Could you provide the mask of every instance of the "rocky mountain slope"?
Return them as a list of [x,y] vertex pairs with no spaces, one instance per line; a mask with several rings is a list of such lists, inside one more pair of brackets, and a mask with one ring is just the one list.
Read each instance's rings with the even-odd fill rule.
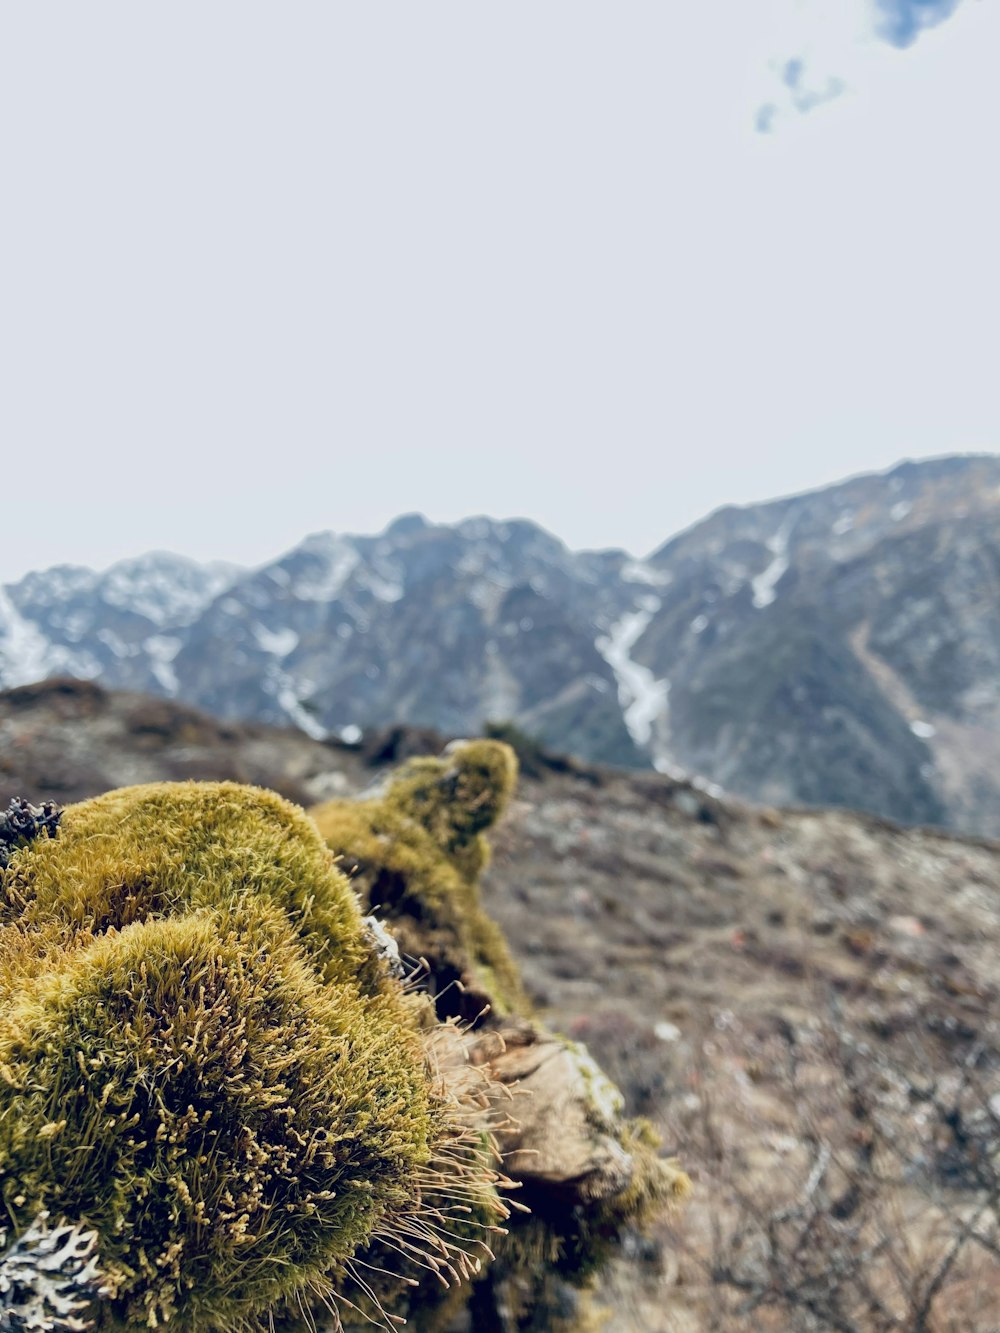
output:
[[[603,1295],[623,1333],[692,1333],[704,1329],[918,1328],[903,1306],[897,1322],[817,1321],[765,1273],[778,1313],[755,1307],[749,1324],[743,1290],[731,1300],[719,1257],[736,1247],[758,1259],[763,1241],[743,1238],[748,1198],[792,1202],[817,1188],[817,1135],[844,1132],[835,1153],[866,1152],[876,1131],[903,1141],[900,1117],[909,1105],[927,1123],[926,1091],[981,1062],[987,1085],[976,1114],[1000,1103],[997,951],[1000,946],[1000,845],[832,810],[780,811],[718,798],[671,775],[594,767],[537,755],[496,838],[482,901],[505,929],[531,995],[549,1024],[583,1040],[629,1095],[631,1108],[652,1118],[695,1176],[696,1194],[676,1232],[636,1252]],[[251,724],[219,723],[185,706],[74,681],[0,694],[0,805],[15,794],[71,800],[117,785],[165,777],[236,778],[270,785],[306,803],[362,791],[380,778],[385,762],[440,747],[441,737],[401,729],[370,736],[365,748]],[[933,1270],[932,1235],[948,1251],[950,1218],[964,1219],[977,1194],[945,1152],[944,1129],[933,1124],[905,1169],[914,1188],[876,1191],[865,1207],[858,1243],[868,1255],[882,1205],[895,1230],[904,1214],[915,1277]],[[950,1271],[941,1318],[924,1326],[952,1333],[986,1333],[995,1327],[1000,1271],[986,1249],[961,1257]],[[872,1089],[907,1076],[920,1085],[869,1123],[847,1098],[854,1062],[878,1061]],[[826,1043],[823,1013],[835,1013],[850,1045],[850,1061]],[[843,1201],[833,1223],[841,1245],[849,1229]],[[791,1243],[771,1258],[795,1264],[799,1250]],[[853,1291],[859,1273],[843,1269]]]
[[531,522],[472,519],[451,528],[407,515],[375,538],[318,534],[261,569],[203,568],[176,556],[149,555],[102,573],[64,566],[0,587],[0,686],[68,674],[187,701],[223,718],[295,725],[313,737],[346,737],[399,720],[454,734],[476,732],[487,719],[510,720],[551,747],[595,761],[690,776],[760,802],[859,806],[901,820],[1000,834],[1000,458],[983,455],[912,464],[771,504],[722,509],[640,562],[619,551],[575,553]]
[[865,808],[900,819],[1000,832],[995,778],[1000,712],[1000,458],[977,458],[905,464],[882,476],[863,477],[816,493],[746,509],[725,509],[656,552],[649,563],[665,577],[656,608],[633,655],[670,683],[669,702],[655,722],[661,752],[735,792],[774,803],[836,804]]

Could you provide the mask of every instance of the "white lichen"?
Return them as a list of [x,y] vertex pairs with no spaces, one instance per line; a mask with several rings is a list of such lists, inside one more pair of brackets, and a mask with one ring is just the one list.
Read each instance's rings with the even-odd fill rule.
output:
[[[50,1229],[47,1213],[41,1211],[27,1231],[0,1254],[0,1333],[85,1333],[93,1323],[84,1317],[95,1298],[103,1293],[96,1255],[97,1234],[78,1225],[60,1224]],[[6,1242],[6,1233],[0,1230],[0,1247]]]

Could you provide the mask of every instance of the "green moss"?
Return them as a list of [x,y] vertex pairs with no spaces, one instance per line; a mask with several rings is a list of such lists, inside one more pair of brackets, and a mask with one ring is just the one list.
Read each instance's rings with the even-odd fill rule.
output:
[[311,815],[368,909],[389,922],[405,956],[428,960],[431,987],[436,995],[439,1016],[472,1019],[489,1003],[498,1015],[527,1012],[527,1002],[501,930],[482,909],[477,879],[489,856],[484,832],[503,814],[516,782],[516,761],[509,747],[489,740],[457,744],[440,759],[414,759],[404,766],[376,796],[360,802],[334,800],[313,809]]
[[[332,801],[311,811],[318,827],[358,889],[367,908],[388,921],[405,954],[428,959],[439,1013],[472,1018],[487,998],[501,1011],[527,1014],[528,1008],[501,932],[482,909],[477,880],[487,854],[484,833],[506,807],[517,769],[509,748],[493,740],[457,744],[441,758],[411,760],[373,796],[361,802]],[[565,1297],[565,1285],[586,1286],[620,1244],[624,1230],[644,1226],[686,1193],[690,1182],[674,1162],[659,1158],[659,1144],[646,1122],[625,1119],[623,1096],[581,1045],[566,1041],[585,1089],[587,1118],[597,1136],[611,1137],[632,1172],[628,1185],[616,1194],[567,1202],[564,1191],[527,1186],[517,1198],[530,1206],[531,1215],[515,1214],[477,1299],[489,1300],[486,1291],[522,1292],[526,1308],[555,1309]],[[415,1328],[431,1330],[447,1327],[448,1308],[417,1308]],[[451,984],[460,979],[462,992]]]
[[494,825],[505,811],[516,786],[517,760],[511,747],[499,741],[483,739],[455,742],[439,757],[423,757],[412,760],[394,775],[390,785],[390,799],[421,820],[440,842],[459,847]]
[[5,1206],[20,1227],[45,1207],[52,1215],[83,1218],[102,1235],[102,1264],[116,1286],[118,1314],[138,1324],[152,1314],[162,1321],[182,1307],[187,1325],[231,1327],[351,1254],[387,1210],[405,1207],[416,1169],[428,1161],[431,1122],[419,1048],[402,1038],[392,1007],[368,1004],[349,986],[324,985],[296,945],[269,921],[256,937],[224,928],[216,913],[200,913],[181,919],[138,923],[67,953],[8,1008],[0,1039],[0,1073],[6,1085],[0,1117],[0,1168]]
[[423,1262],[465,1264],[465,1251],[447,1236],[447,1202],[474,1197],[494,1222],[504,1214],[482,1146],[481,1094],[441,1060],[441,1028],[427,1025],[418,998],[404,994],[372,952],[352,890],[307,817],[275,796],[231,784],[168,784],[119,791],[67,810],[58,839],[20,848],[0,878],[0,1174],[4,1205],[18,1234],[42,1208],[98,1230],[100,1263],[113,1294],[97,1315],[102,1331],[169,1325],[181,1332],[266,1329],[274,1311],[325,1291],[333,1301],[351,1277],[354,1257],[375,1244],[399,1259],[402,1236],[425,1251]]
[[69,808],[57,839],[36,841],[15,856],[3,880],[0,896],[0,923],[17,921],[26,929],[47,928],[55,921],[72,929],[97,933],[152,918],[171,916],[204,907],[233,909],[246,900],[270,902],[280,909],[331,980],[356,976],[368,958],[368,948],[360,931],[357,901],[304,812],[270,792],[229,783],[159,783],[122,789]]
[[[339,1302],[346,1329],[383,1319],[380,1304],[426,1333],[445,1329],[467,1296],[408,1284],[433,1272],[446,1283],[469,1281],[508,1212],[498,1198],[491,1124],[508,1113],[459,1026],[439,1023],[427,996],[397,983],[375,951],[356,895],[391,924],[404,953],[427,958],[438,1017],[474,1018],[488,1001],[500,1014],[528,1009],[502,934],[482,909],[477,880],[488,856],[485,835],[511,798],[517,767],[507,746],[481,740],[453,747],[442,759],[413,761],[368,801],[331,803],[315,812],[318,825],[273,794],[229,784],[164,784],[119,791],[66,810],[58,837],[18,847],[0,876],[0,1195],[16,1236],[42,1211],[94,1228],[111,1296],[95,1314],[98,1333],[123,1333],[166,1323],[180,1333],[262,1333]],[[616,1245],[624,1228],[641,1223],[684,1189],[686,1177],[658,1154],[641,1122],[622,1122],[619,1095],[581,1048],[574,1048],[595,1129],[614,1137],[634,1168],[627,1189],[606,1199],[521,1196],[537,1210],[517,1224],[473,1298],[470,1317],[516,1287],[541,1310],[559,1305],[559,1283],[586,1281]]]

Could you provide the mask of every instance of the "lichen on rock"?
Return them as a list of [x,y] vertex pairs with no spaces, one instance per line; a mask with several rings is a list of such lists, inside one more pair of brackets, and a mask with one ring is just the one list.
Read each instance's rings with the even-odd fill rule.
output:
[[63,811],[51,801],[39,806],[34,806],[24,799],[15,797],[10,802],[6,810],[0,813],[0,870],[7,867],[13,854],[17,848],[44,834],[55,838]]
[[85,1230],[78,1225],[50,1225],[48,1215],[43,1210],[17,1240],[6,1246],[6,1231],[0,1228],[0,1333],[84,1333],[93,1326],[87,1312],[93,1312],[95,1302],[104,1292],[95,1254],[98,1240],[96,1232]]

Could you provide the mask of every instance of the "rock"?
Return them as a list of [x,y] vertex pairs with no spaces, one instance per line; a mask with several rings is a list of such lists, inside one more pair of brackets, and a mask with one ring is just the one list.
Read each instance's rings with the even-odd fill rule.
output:
[[587,1201],[621,1193],[631,1184],[636,1166],[620,1142],[609,1131],[623,1112],[623,1098],[583,1049],[535,1028],[526,1037],[522,1032],[502,1053],[488,1060],[490,1070],[500,1083],[515,1091],[509,1108],[510,1128],[501,1131],[498,1137],[506,1168],[517,1178]]

